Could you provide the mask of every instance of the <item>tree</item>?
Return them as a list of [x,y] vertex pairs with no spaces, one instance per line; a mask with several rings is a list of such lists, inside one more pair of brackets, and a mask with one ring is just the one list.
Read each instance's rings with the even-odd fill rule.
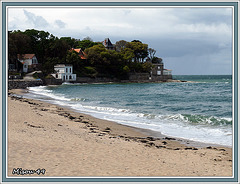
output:
[[143,43],[139,40],[134,40],[132,41],[130,42],[136,42]]
[[75,48],[78,44],[77,40],[73,38],[69,37],[61,37],[60,40],[64,41],[68,44],[70,48]]
[[116,47],[116,51],[120,52],[122,50],[126,48],[128,42],[124,40],[119,40],[121,41],[117,41],[115,45]]
[[29,36],[31,40],[31,43],[32,53],[35,53],[40,63],[44,63],[45,59],[46,59],[45,54],[46,54],[46,50],[48,49],[50,41],[54,41],[55,37],[51,34],[48,32],[35,30],[33,29],[29,29],[24,32],[23,33]]
[[92,40],[84,39],[86,40],[78,41],[78,45],[75,47],[80,48],[83,50],[87,49],[88,48],[93,47],[95,45],[99,45],[99,43],[91,41]]
[[129,48],[126,48],[122,50],[121,53],[122,56],[125,61],[130,62],[131,62],[134,57],[135,57],[134,52],[133,50]]
[[94,46],[89,48],[85,51],[86,53],[91,66],[95,68],[98,74],[98,76],[103,77],[108,77],[115,78],[113,77],[121,78],[121,76],[123,73],[123,69],[124,63],[121,54],[113,50],[107,50],[102,44],[100,45],[94,45]]
[[86,64],[84,60],[81,59],[81,58],[76,51],[72,50],[74,51],[68,51],[66,57],[66,64],[70,64],[73,65],[74,71],[74,73],[78,74],[76,75],[78,76],[82,76],[84,72],[84,68]]
[[162,58],[155,57],[152,59],[152,63],[162,63]]
[[150,61],[152,61],[156,53],[156,50],[155,50],[151,48],[149,48],[148,51]]
[[88,40],[92,42],[93,42],[93,39],[88,36],[83,39],[84,40]]
[[66,62],[67,64],[71,64],[80,63],[81,61],[81,59],[76,51],[69,51],[67,54],[66,58]]
[[66,58],[67,51],[71,48],[69,44],[68,44],[66,40],[62,39],[55,38],[57,39],[53,40],[49,43],[49,46],[47,50],[46,51],[46,57],[58,57],[60,59]]
[[31,51],[32,51],[31,45],[31,41],[30,37],[24,34],[20,31],[16,31],[18,32],[8,32],[9,37],[8,42],[8,57],[10,61],[13,61],[17,59],[17,54],[21,54],[32,53]]
[[143,68],[143,72],[150,72],[152,70],[153,64],[150,62],[145,62],[145,64],[144,62],[142,66]]
[[91,65],[95,65],[103,63],[103,59],[102,59],[100,54],[101,52],[105,52],[106,50],[104,46],[102,45],[95,45],[85,50],[85,52],[89,61]]
[[133,50],[134,54],[134,61],[137,62],[141,62],[139,61],[143,62],[143,61],[148,55],[148,46],[147,44],[143,44],[141,41],[135,40],[134,41],[127,43],[127,48],[129,48]]

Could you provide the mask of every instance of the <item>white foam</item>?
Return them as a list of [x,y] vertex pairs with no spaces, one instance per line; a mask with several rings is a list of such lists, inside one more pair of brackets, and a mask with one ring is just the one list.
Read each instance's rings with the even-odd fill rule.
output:
[[41,95],[57,100],[70,101],[72,100],[68,98],[67,98],[60,94],[54,94],[53,95],[52,90],[46,89],[46,86],[41,86],[37,87],[30,87],[28,88],[30,93]]
[[[181,114],[155,115],[156,114],[139,113],[132,111],[128,109],[108,107],[103,107],[91,105],[88,102],[86,106],[83,99],[79,98],[81,100],[70,100],[74,98],[66,98],[65,96],[58,94],[53,94],[52,90],[46,89],[46,87],[41,86],[37,87],[29,88],[29,91],[35,94],[39,94],[55,99],[54,103],[64,106],[68,106],[78,111],[88,114],[92,115],[98,118],[107,120],[114,121],[121,124],[158,131],[165,135],[170,136],[208,143],[218,144],[222,145],[231,146],[232,140],[232,132],[231,127],[223,127],[219,126],[217,127],[211,126],[211,117],[205,119],[205,124],[190,124],[188,118]],[[233,120],[230,118],[218,118],[219,120],[223,119],[229,121]],[[213,117],[216,119],[218,117]]]

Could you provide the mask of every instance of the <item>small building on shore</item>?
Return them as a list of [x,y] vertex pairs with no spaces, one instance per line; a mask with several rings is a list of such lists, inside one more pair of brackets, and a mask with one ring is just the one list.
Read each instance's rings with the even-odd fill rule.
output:
[[108,50],[116,50],[115,47],[111,42],[109,38],[105,38],[105,40],[103,42],[104,47]]
[[54,78],[59,79],[60,79],[65,82],[76,81],[76,74],[73,74],[73,67],[72,65],[62,64],[58,64],[54,66],[54,71],[55,71],[52,75]]
[[150,75],[149,79],[152,81],[164,81],[170,79],[172,79],[172,70],[166,69],[165,70],[164,65],[162,61],[163,60],[157,60],[156,63],[153,63],[153,67],[150,73]]
[[36,58],[35,54],[19,54],[18,53],[17,58],[23,65],[23,72],[25,73],[33,71],[37,68],[38,62],[37,58]]

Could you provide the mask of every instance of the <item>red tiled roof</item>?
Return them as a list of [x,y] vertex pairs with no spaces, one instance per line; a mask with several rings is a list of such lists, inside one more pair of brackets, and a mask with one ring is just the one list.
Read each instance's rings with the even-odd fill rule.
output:
[[82,59],[87,59],[87,57],[85,56],[87,56],[85,52],[83,52],[81,48],[77,49],[72,48],[70,51],[74,51],[73,50],[77,52],[81,58]]
[[78,53],[82,50],[80,49],[71,49],[77,52]]
[[80,55],[81,59],[88,59],[86,57],[82,56],[81,57]]
[[19,54],[17,55],[18,59],[31,59],[36,55],[34,54]]
[[173,70],[167,69],[163,69],[167,71],[171,71]]

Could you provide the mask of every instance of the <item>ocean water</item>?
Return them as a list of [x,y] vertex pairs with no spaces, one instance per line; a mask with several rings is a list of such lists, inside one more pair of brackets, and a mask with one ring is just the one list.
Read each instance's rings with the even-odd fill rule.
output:
[[165,135],[170,136],[208,143],[217,144],[228,146],[232,145],[232,75],[207,75],[203,76],[175,76],[172,78],[191,82],[177,83],[137,83],[115,84],[65,84],[58,86],[51,86],[29,87],[28,97],[34,98],[69,107],[80,112],[92,115],[98,118],[114,121],[121,124],[153,130],[161,133]]

